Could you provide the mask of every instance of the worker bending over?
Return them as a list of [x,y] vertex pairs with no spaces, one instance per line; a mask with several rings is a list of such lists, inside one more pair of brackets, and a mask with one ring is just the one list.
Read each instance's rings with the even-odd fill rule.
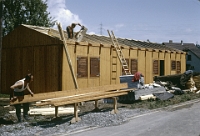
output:
[[[81,26],[81,24],[79,23],[72,23],[69,27],[68,25],[66,29],[67,31],[68,37],[69,39],[73,39],[74,37],[74,29],[76,26],[77,25]],[[76,36],[75,35],[75,37],[76,37]]]

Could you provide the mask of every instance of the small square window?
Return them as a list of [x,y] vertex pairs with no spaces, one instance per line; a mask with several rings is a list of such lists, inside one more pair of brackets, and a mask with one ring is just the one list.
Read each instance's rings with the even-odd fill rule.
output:
[[191,61],[192,60],[191,55],[187,55],[187,61]]

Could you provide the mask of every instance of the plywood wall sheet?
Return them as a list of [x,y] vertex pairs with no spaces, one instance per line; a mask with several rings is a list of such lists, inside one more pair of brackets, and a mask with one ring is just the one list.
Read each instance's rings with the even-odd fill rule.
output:
[[7,70],[6,66],[7,64],[5,63],[10,62],[6,60],[7,58],[7,54],[6,56],[7,53],[5,52],[9,51],[5,49],[2,51],[1,62],[1,80],[0,93],[6,94],[9,93],[10,84],[9,86],[6,80],[7,74]]
[[[74,89],[75,87],[73,80],[73,77],[71,71],[69,67],[69,63],[68,63],[66,54],[63,48],[62,64],[62,90]],[[75,62],[77,61],[73,62],[71,63],[77,63]]]
[[10,61],[12,61],[11,67],[10,71],[14,71],[13,76],[16,80],[17,80],[21,79],[25,77],[25,75],[23,75],[23,70],[22,66],[24,65],[22,65],[23,61],[23,54],[21,49],[19,48],[15,48],[11,50],[10,51],[12,52],[13,56]]
[[171,63],[170,54],[171,53],[167,52],[165,54],[165,61],[164,59],[165,63],[164,66],[165,64],[165,75],[170,75],[171,73]]
[[88,78],[82,77],[84,78],[77,78],[78,84],[80,89],[81,88],[87,88],[88,86]]
[[181,59],[181,54],[180,53],[176,53],[176,61],[180,61]]
[[165,52],[159,52],[159,58],[160,60],[164,60],[165,56]]
[[151,83],[153,79],[153,75],[154,77],[153,72],[153,60],[151,56],[152,56],[152,52],[146,51],[146,66],[145,73],[143,73],[145,81],[145,83]]
[[181,57],[181,73],[184,73],[186,70],[186,54],[181,54],[180,59]]
[[46,76],[46,72],[45,72],[47,69],[48,68],[46,63],[47,63],[46,59],[47,59],[46,47],[45,46],[41,46],[39,47],[35,47],[34,50],[34,93],[36,93],[47,92],[46,88],[47,84]]
[[124,57],[125,58],[129,58],[129,49],[126,48],[122,49],[122,50]]
[[[18,80],[22,79],[25,76],[23,75],[22,74],[22,51],[19,49],[16,48],[12,49],[4,49],[2,50],[2,54],[6,56],[2,57],[4,62],[2,64],[3,71],[2,72],[2,76],[5,75],[7,76],[1,78],[6,78],[1,82],[6,82],[6,84],[4,84],[6,88],[5,88],[6,93],[9,93],[10,89],[11,84],[12,85]],[[6,73],[3,73],[4,72]]]
[[88,46],[89,50],[88,48],[89,52],[88,54],[89,56],[98,57],[99,55],[99,51],[100,47],[98,46],[94,47],[92,46]]
[[88,46],[77,46],[76,49],[76,55],[79,56],[87,56],[88,52]]
[[100,86],[100,78],[98,77],[94,78],[96,77],[90,77],[88,80],[88,87],[91,87]]
[[110,52],[110,48],[103,48],[101,49],[100,60],[100,85],[106,85],[110,84],[111,74],[110,75],[111,71],[111,67],[110,63],[111,61]]
[[159,58],[158,53],[159,52],[154,52],[156,51],[152,52],[153,54],[153,59],[158,59]]
[[130,49],[130,58],[137,58],[138,56],[138,50],[134,50]]
[[57,73],[59,66],[58,62],[59,62],[57,55],[58,57],[58,49],[54,46],[47,46],[46,49],[46,66],[45,70],[46,80],[46,92],[50,92],[55,91],[59,89],[59,78],[56,78],[55,75],[59,74]]
[[171,53],[171,60],[176,60],[176,56],[175,58],[176,54],[175,53]]
[[145,57],[145,51],[141,50],[139,50],[138,53],[138,71],[142,73],[145,73],[146,62]]
[[[34,76],[34,52],[33,47],[24,47],[19,49],[23,50],[22,51],[22,62],[21,67],[22,73],[21,77],[22,75],[23,77],[29,73],[33,74]],[[34,91],[34,83],[31,83],[30,86],[31,90]],[[26,95],[28,92],[27,90]]]

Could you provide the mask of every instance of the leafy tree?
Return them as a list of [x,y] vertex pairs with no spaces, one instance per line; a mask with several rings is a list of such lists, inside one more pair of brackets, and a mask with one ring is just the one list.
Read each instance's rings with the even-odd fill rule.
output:
[[46,1],[40,0],[3,0],[3,35],[5,35],[7,34],[19,25],[21,24],[34,25],[38,26],[51,27],[55,24],[55,20],[53,20],[53,18],[49,16],[50,14],[51,13],[47,12],[47,0]]

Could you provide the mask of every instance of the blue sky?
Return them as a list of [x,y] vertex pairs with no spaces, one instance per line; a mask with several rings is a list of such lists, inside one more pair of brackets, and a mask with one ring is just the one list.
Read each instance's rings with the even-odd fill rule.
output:
[[[113,30],[116,37],[118,37],[145,41],[148,39],[152,42],[162,43],[163,42],[168,42],[169,40],[173,40],[173,42],[180,42],[182,39],[184,43],[196,43],[200,44],[200,1],[196,0],[48,0],[48,10],[51,16],[61,23],[64,29],[73,22],[78,22],[87,27],[88,29],[87,33],[100,35],[102,32],[102,35],[108,36],[107,30]],[[81,28],[77,26],[75,31],[77,31]]]

